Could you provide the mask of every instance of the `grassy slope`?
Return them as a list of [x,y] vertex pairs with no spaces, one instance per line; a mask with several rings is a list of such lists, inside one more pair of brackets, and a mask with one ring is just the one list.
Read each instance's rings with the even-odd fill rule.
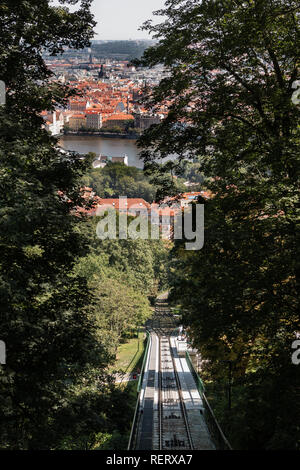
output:
[[[144,331],[140,331],[138,338],[132,338],[118,348],[117,359],[111,370],[117,370],[126,374],[130,374],[142,366],[143,356],[144,355],[146,342],[144,337],[145,335]],[[100,450],[126,450],[129,439],[132,423],[129,423],[128,432],[120,434],[117,430],[112,434],[105,437],[102,445],[94,447]],[[129,405],[132,410],[132,421],[133,419],[136,405],[138,380],[128,381],[123,380],[123,382],[119,384],[119,387],[125,390],[129,391]]]
[[122,372],[126,374],[130,374],[138,368],[141,368],[142,361],[145,348],[144,339],[145,331],[140,331],[138,338],[133,338],[128,340],[128,342],[121,344],[119,348],[118,347],[117,359],[115,363],[112,368],[113,370],[117,370]]

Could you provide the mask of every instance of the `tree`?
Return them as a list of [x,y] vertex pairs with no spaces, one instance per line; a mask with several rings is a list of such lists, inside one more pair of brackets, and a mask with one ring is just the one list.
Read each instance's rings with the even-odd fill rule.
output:
[[155,185],[151,184],[148,177],[144,174],[142,170],[134,167],[128,167],[122,163],[116,163],[108,162],[104,168],[91,169],[84,177],[82,181],[84,185],[91,186],[100,197],[115,197],[126,196],[129,198],[142,198],[151,203],[155,199],[156,189]]
[[[89,254],[79,259],[75,267],[75,273],[92,280],[93,276],[108,277],[108,271],[111,271],[110,276],[114,277],[133,289],[141,293],[146,297],[155,297],[158,291],[166,286],[168,249],[162,240],[127,239],[123,240],[118,238],[118,216],[117,219],[117,239],[112,239],[100,240],[96,234],[96,228],[99,221],[99,217],[93,217],[79,228],[88,239],[90,250]],[[133,216],[127,218],[129,225],[133,220]]]
[[[140,64],[150,66],[163,63],[170,73],[145,99],[145,105],[155,113],[163,105],[168,106],[168,115],[162,122],[146,131],[140,139],[144,160],[149,165],[157,158],[176,153],[180,160],[199,158],[201,171],[213,196],[205,206],[205,246],[201,252],[184,252],[183,242],[178,242],[174,251],[173,296],[182,306],[184,319],[195,345],[223,372],[225,360],[235,360],[234,380],[241,385],[243,390],[232,415],[224,420],[236,446],[247,448],[280,448],[280,437],[286,448],[299,448],[299,427],[290,424],[299,421],[300,410],[296,397],[300,377],[291,361],[291,343],[300,327],[298,311],[297,288],[299,281],[299,239],[298,169],[299,165],[299,108],[292,99],[294,82],[298,73],[299,43],[299,5],[293,0],[213,1],[167,0],[163,13],[166,17],[164,23],[153,26],[149,21],[145,26],[159,41],[145,52]],[[259,400],[259,426],[252,419],[249,425],[248,400]],[[279,381],[281,393],[291,397],[289,408],[279,402],[278,389]]]
[[99,277],[95,276],[92,282],[94,297],[93,307],[98,321],[99,328],[102,333],[103,338],[106,338],[112,353],[116,353],[121,341],[128,337],[140,327],[152,314],[147,297],[132,287],[128,286],[125,278],[121,276],[115,269],[108,269],[105,276]]
[[98,57],[103,58],[103,57],[114,58],[119,56],[123,60],[130,60],[137,57],[141,57],[144,51],[149,45],[149,41],[133,41],[127,40],[125,41],[111,41],[101,44],[93,45],[92,49],[94,54]]

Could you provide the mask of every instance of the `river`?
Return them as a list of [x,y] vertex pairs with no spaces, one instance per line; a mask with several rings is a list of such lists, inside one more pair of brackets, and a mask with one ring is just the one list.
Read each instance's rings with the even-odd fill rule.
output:
[[143,161],[140,160],[138,155],[139,151],[136,144],[136,140],[129,139],[100,137],[98,136],[75,136],[65,135],[60,139],[59,143],[62,148],[69,150],[76,151],[81,154],[85,154],[89,152],[93,152],[107,156],[123,156],[126,154],[128,157],[128,162],[129,166],[133,166],[139,168],[143,168]]

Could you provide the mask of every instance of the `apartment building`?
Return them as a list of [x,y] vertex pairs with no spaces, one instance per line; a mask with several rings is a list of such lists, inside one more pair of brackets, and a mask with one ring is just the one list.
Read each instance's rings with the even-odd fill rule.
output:
[[69,118],[69,126],[71,130],[76,131],[77,131],[83,127],[86,127],[86,119],[85,114],[75,114]]
[[89,111],[91,112],[86,112],[86,128],[89,129],[94,129],[98,130],[102,128],[102,114],[98,112],[97,112]]

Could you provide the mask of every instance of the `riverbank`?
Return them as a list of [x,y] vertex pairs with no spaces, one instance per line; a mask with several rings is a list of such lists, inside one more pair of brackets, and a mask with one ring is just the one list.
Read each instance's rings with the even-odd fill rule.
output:
[[133,133],[113,133],[101,131],[94,132],[82,131],[72,132],[74,131],[65,131],[62,136],[70,136],[87,137],[91,136],[92,137],[102,137],[111,138],[124,139],[135,140],[139,138],[141,134]]

